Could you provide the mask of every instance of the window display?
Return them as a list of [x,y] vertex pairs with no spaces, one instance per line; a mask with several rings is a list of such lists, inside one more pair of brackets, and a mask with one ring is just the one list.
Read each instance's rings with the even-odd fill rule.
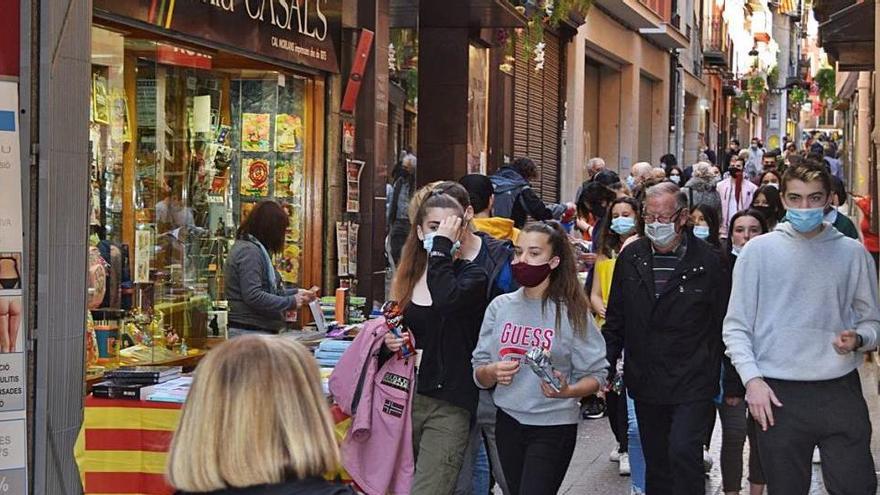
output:
[[[222,337],[226,321],[223,271],[227,252],[236,235],[237,227],[257,202],[270,198],[279,201],[291,217],[284,250],[278,260],[285,284],[303,284],[305,210],[310,199],[305,191],[314,150],[310,150],[312,79],[230,54],[192,49],[156,39],[155,35],[119,32],[110,27],[92,27],[92,79],[89,135],[91,178],[90,198],[91,262],[95,274],[89,316],[90,365],[97,372],[103,367],[147,361],[166,361],[200,352],[209,345],[208,337]],[[99,303],[95,294],[98,289],[104,294]]]

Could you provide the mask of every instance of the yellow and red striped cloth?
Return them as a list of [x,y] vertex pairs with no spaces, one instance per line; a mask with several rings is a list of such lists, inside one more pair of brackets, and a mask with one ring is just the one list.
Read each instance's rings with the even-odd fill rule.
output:
[[[88,396],[85,400],[83,424],[76,442],[74,452],[80,473],[84,494],[107,495],[171,495],[174,491],[164,477],[167,455],[173,434],[180,420],[182,404],[126,400],[101,399]],[[336,427],[336,439],[341,443],[351,424],[351,419],[335,406],[330,409]],[[340,466],[337,472],[326,474],[326,478],[352,484],[349,474]]]
[[85,401],[83,424],[75,446],[75,458],[79,468],[85,494],[120,495],[167,495],[173,493],[164,476],[166,459],[172,437],[180,418],[182,405],[156,402],[106,399],[98,399],[88,396]]

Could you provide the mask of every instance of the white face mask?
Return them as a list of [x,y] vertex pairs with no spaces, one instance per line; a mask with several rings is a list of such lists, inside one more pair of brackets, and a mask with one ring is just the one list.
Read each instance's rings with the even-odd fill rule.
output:
[[645,226],[645,234],[652,242],[656,246],[660,248],[665,248],[671,245],[674,241],[676,237],[675,223],[665,223],[655,222]]
[[679,184],[681,179],[681,177],[677,175],[674,175],[669,177],[670,181],[674,183],[675,184]]

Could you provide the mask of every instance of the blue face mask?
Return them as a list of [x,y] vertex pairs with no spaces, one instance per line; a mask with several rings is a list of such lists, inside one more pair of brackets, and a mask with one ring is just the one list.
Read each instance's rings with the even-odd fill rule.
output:
[[[430,254],[432,252],[434,239],[438,234],[435,232],[430,232],[425,235],[423,242],[423,246],[426,251]],[[460,241],[455,241],[452,247],[451,251],[451,255],[454,256],[460,248],[461,244]]]
[[635,180],[633,176],[631,175],[629,176],[628,176],[626,180],[627,185],[631,190],[635,185]]
[[703,226],[697,225],[693,227],[693,232],[696,237],[704,240],[708,238],[710,234],[709,226]]
[[610,229],[619,235],[623,235],[631,233],[635,228],[635,219],[631,217],[626,217],[623,216],[612,219]]
[[786,218],[795,230],[801,233],[805,233],[813,231],[821,225],[824,218],[824,208],[797,209],[788,209],[786,213]]

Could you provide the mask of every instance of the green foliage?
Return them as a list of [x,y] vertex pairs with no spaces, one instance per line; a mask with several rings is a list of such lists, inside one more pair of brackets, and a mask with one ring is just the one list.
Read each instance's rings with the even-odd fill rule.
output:
[[747,93],[744,92],[743,94],[732,99],[732,113],[738,117],[742,117],[747,111],[750,100]]
[[814,79],[819,88],[819,96],[822,101],[836,101],[836,73],[834,69],[826,67],[819,70],[815,75]]
[[762,74],[755,74],[747,80],[747,87],[744,93],[751,102],[759,102],[766,93],[767,89],[766,80]]
[[771,89],[775,89],[779,87],[779,80],[780,72],[778,66],[773,66],[770,70],[767,75],[767,86]]
[[799,87],[795,87],[790,89],[788,95],[788,99],[790,106],[795,106],[798,110],[807,100],[807,93],[803,88]]

